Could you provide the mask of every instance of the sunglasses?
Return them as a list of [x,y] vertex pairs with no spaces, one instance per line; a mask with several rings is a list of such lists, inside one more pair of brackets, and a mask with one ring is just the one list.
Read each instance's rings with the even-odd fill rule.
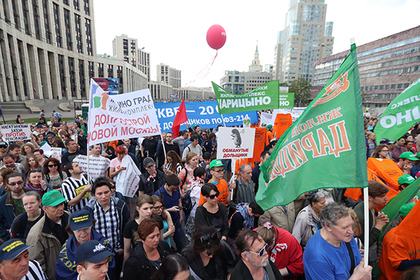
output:
[[200,239],[199,239],[202,244],[210,242],[212,240],[217,240],[219,237],[218,232],[215,232],[209,235],[205,235],[200,237]]
[[8,183],[8,185],[13,186],[17,185],[21,185],[25,182],[21,181],[17,181],[19,182],[14,182]]
[[260,258],[261,257],[262,257],[264,253],[264,251],[266,251],[268,244],[266,243],[263,248],[258,251],[260,252],[257,252],[247,251],[253,254],[258,254]]
[[42,170],[40,169],[35,169],[33,170],[32,170],[28,173],[42,172]]
[[54,165],[48,165],[48,167],[58,167],[58,165],[56,164],[52,164]]
[[210,199],[213,199],[218,197],[220,195],[216,194],[214,195],[206,196]]

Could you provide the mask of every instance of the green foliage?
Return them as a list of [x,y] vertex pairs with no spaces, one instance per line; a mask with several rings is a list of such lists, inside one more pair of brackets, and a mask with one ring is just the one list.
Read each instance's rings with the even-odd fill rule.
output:
[[312,87],[312,85],[306,80],[302,78],[293,81],[289,86],[289,92],[294,92],[295,94],[295,106],[305,106],[309,104],[310,95],[310,91]]

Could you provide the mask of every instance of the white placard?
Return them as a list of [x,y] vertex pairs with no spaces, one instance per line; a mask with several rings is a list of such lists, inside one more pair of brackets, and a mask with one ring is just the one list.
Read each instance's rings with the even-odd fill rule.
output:
[[62,148],[56,147],[52,148],[51,147],[51,152],[50,157],[57,159],[61,164],[62,150]]
[[29,124],[6,124],[0,126],[0,130],[3,136],[4,141],[19,141],[31,139],[31,132]]
[[121,163],[121,167],[126,167],[126,170],[121,171],[114,179],[116,187],[116,191],[120,192],[123,196],[130,197],[134,196],[138,188],[141,173],[130,156],[126,155],[123,159]]
[[[101,157],[96,157],[90,156],[89,159],[89,176],[91,181],[93,181],[99,177],[104,176],[107,169],[109,168],[110,164],[110,160],[107,158],[100,156]],[[87,174],[87,156],[83,155],[78,155],[77,157],[73,159],[73,162],[75,162],[79,164],[85,174]]]
[[220,159],[245,158],[252,158],[253,156],[255,133],[255,128],[246,128],[222,127],[219,128],[218,141],[217,158]]

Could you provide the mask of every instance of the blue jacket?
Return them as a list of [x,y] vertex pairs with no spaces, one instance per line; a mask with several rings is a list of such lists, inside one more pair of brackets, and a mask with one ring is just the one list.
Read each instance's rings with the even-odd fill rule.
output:
[[1,238],[6,241],[6,240],[10,239],[10,232],[11,225],[16,216],[15,210],[11,196],[10,192],[0,197],[0,238]]
[[[68,239],[63,245],[57,260],[56,269],[56,280],[76,280],[78,275],[77,270],[76,272],[75,253],[79,246],[77,240],[72,234]],[[92,228],[91,235],[91,240],[96,240],[103,244],[110,251],[112,251],[111,245],[107,239],[99,233]],[[115,258],[112,258],[112,260],[109,264],[108,274],[112,279],[114,275],[115,262]]]

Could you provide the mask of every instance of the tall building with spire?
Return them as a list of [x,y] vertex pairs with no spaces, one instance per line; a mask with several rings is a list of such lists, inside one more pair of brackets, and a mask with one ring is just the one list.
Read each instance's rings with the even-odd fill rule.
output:
[[262,72],[263,67],[260,63],[259,57],[258,46],[258,42],[257,40],[256,49],[254,55],[254,60],[253,58],[252,63],[249,67],[249,72]]
[[333,22],[326,22],[327,5],[325,4],[325,0],[290,0],[284,30],[279,33],[278,43],[276,46],[276,52],[274,60],[276,66],[274,70],[275,76],[282,82],[291,82],[296,79],[301,78],[311,82],[314,62],[320,59],[331,55],[333,51],[334,37],[332,38]]

